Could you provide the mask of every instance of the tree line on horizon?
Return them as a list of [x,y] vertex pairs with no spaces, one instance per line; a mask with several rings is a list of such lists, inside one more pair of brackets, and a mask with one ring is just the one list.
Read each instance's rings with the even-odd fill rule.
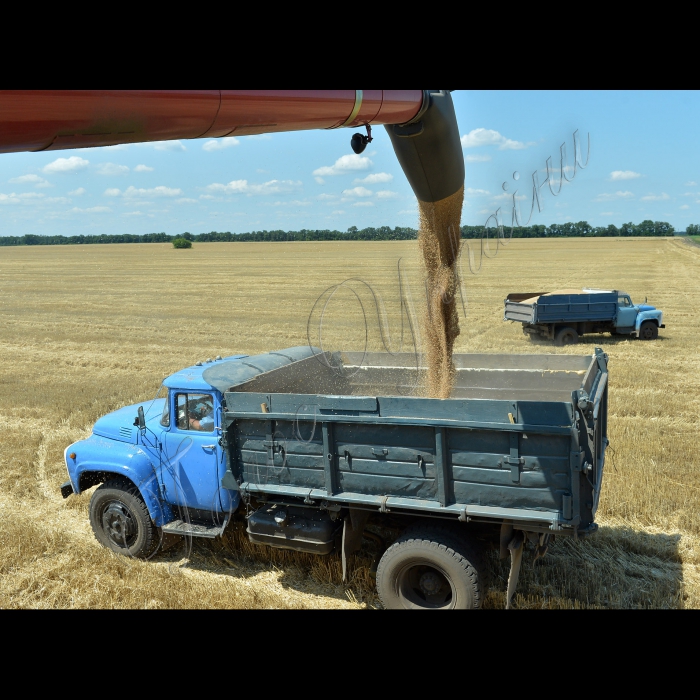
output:
[[[352,226],[347,231],[329,230],[303,230],[295,231],[273,230],[256,231],[244,233],[216,232],[193,234],[189,232],[171,235],[164,232],[139,235],[131,234],[78,235],[72,236],[27,234],[23,236],[0,236],[0,246],[37,245],[62,245],[116,243],[156,243],[171,242],[178,237],[195,242],[315,241],[342,240],[412,240],[417,238],[417,230],[409,227],[369,227],[362,229]],[[611,224],[606,227],[594,227],[585,221],[560,224],[524,226],[515,228],[503,227],[503,234],[506,238],[583,237],[652,236],[672,236],[677,232],[669,222],[645,220],[638,224],[626,223],[619,227]],[[497,235],[497,229],[481,226],[463,225],[461,229],[461,239],[475,239]],[[700,225],[692,224],[686,228],[687,235],[700,235]]]

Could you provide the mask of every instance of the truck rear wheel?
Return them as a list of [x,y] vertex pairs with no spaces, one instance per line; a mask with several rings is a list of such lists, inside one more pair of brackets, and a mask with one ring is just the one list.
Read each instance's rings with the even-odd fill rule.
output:
[[571,327],[564,327],[558,331],[555,337],[555,344],[558,346],[577,344],[579,339],[579,335],[575,329]]
[[90,504],[90,522],[97,540],[105,547],[117,553],[144,559],[154,552],[159,543],[158,531],[152,522],[146,506],[137,488],[130,482],[124,479],[113,479],[101,485],[92,496]]
[[655,340],[658,336],[658,326],[652,321],[646,321],[641,324],[639,332],[639,338],[643,340]]
[[479,559],[468,545],[450,531],[423,527],[408,533],[398,539],[383,555],[377,568],[377,588],[381,602],[386,609],[475,609],[481,607],[481,579]]

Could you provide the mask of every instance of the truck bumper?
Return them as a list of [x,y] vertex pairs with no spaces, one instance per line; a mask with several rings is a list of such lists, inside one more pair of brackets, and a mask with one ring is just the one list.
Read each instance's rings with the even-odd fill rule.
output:
[[72,485],[70,481],[67,481],[60,486],[61,495],[65,500],[69,496],[74,493]]

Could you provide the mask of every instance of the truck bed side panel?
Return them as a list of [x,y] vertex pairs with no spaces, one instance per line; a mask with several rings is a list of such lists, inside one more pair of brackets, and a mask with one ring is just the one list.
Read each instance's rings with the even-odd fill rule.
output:
[[593,293],[595,294],[546,295],[540,296],[535,303],[529,304],[519,302],[509,298],[520,295],[509,295],[505,302],[504,319],[531,324],[578,322],[592,321],[597,322],[612,322],[617,314],[617,294],[611,293]]
[[[521,432],[498,430],[473,430],[454,427],[443,429],[418,425],[347,424],[336,418],[332,422],[333,444],[330,448],[333,486],[330,490],[326,479],[322,421],[297,423],[289,420],[238,420],[236,426],[238,472],[243,481],[263,488],[268,485],[326,489],[336,495],[346,492],[376,496],[393,496],[456,503],[559,511],[562,507],[562,496],[571,492],[571,475],[569,467],[570,435],[538,435],[530,430],[526,439]],[[444,494],[441,498],[436,459],[438,430],[442,430],[446,444]],[[520,462],[514,466],[508,463],[509,456]]]
[[[232,474],[243,492],[293,495],[373,508],[384,507],[422,512],[489,513],[491,518],[529,518],[559,530],[592,523],[597,505],[606,443],[607,401],[607,367],[601,350],[593,358],[555,358],[561,366],[546,368],[549,357],[541,358],[541,371],[529,366],[533,359],[517,358],[521,368],[464,370],[458,381],[461,393],[479,395],[484,384],[531,394],[532,400],[497,400],[486,398],[429,399],[418,396],[352,396],[226,391],[225,436],[230,449]],[[585,416],[576,406],[578,394],[590,396]],[[504,358],[499,365],[507,367],[510,361]],[[377,366],[377,376],[382,376],[383,367]]]

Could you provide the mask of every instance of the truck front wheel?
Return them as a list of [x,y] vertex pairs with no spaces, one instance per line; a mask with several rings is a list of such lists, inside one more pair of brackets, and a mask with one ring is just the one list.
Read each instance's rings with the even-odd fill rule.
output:
[[451,532],[438,529],[422,528],[406,534],[397,540],[382,556],[377,569],[377,588],[381,602],[386,609],[475,609],[481,607],[481,576],[477,557],[467,544]]
[[90,522],[97,540],[105,547],[117,553],[144,559],[154,552],[159,543],[158,531],[152,522],[146,506],[137,488],[130,482],[124,479],[113,479],[101,485],[93,494],[90,504]]
[[658,326],[652,321],[646,321],[641,324],[639,332],[639,338],[643,340],[655,340],[658,336]]
[[578,343],[579,336],[576,330],[571,327],[564,327],[558,331],[554,339],[557,346],[569,345]]

